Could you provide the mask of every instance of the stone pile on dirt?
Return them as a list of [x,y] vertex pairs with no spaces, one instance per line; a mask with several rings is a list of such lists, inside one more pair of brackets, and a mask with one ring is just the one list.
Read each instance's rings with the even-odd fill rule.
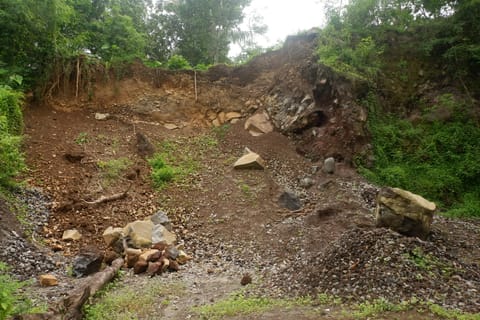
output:
[[177,239],[176,235],[172,232],[172,226],[166,213],[160,211],[148,219],[136,221],[128,224],[123,228],[118,228],[109,227],[103,234],[104,239],[109,248],[105,255],[105,262],[110,263],[120,256],[124,256],[125,263],[127,268],[133,268],[134,274],[146,273],[151,276],[158,275],[166,271],[177,271],[180,269],[179,265],[186,264],[191,258],[183,250],[183,245],[176,246]]

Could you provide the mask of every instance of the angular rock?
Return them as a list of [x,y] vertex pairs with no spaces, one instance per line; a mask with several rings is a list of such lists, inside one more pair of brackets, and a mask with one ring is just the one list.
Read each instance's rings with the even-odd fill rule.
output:
[[221,125],[221,124],[219,119],[215,119],[212,121],[212,125],[215,127],[220,127]]
[[136,142],[137,152],[139,155],[144,157],[151,156],[154,154],[155,150],[154,146],[144,134],[140,132],[136,132]]
[[56,286],[58,285],[58,282],[57,278],[53,275],[48,274],[46,275],[40,275],[39,277],[39,281],[40,285],[45,287]]
[[108,113],[95,113],[95,119],[101,121],[107,120],[110,116],[110,114]]
[[168,123],[164,125],[165,128],[169,130],[174,130],[180,128],[177,125],[169,123]]
[[232,120],[241,118],[241,113],[237,112],[228,112],[225,116],[225,121],[227,122]]
[[104,257],[102,253],[96,250],[91,249],[80,252],[82,253],[76,256],[73,262],[73,272],[74,276],[78,277],[87,276],[94,273],[98,272],[100,270]]
[[130,238],[130,245],[135,248],[149,248],[152,244],[152,231],[154,226],[153,222],[149,220],[145,221],[138,221],[130,223],[123,229],[123,233]]
[[152,233],[152,243],[156,244],[159,243],[164,243],[168,245],[171,245],[175,244],[177,239],[175,234],[167,230],[163,225],[159,224],[158,225],[154,225]]
[[139,255],[128,253],[126,255],[126,264],[128,268],[131,268],[135,266],[135,265],[139,260]]
[[270,121],[269,116],[264,112],[263,112],[255,114],[246,120],[244,128],[253,136],[258,136],[263,135],[263,134],[272,132],[274,128]]
[[180,265],[183,265],[187,263],[188,261],[192,259],[192,257],[191,257],[184,252],[183,250],[179,250],[179,254],[176,260]]
[[167,258],[175,260],[179,255],[179,251],[176,247],[172,246],[171,246],[166,249],[166,253],[165,253]]
[[65,230],[62,236],[62,240],[71,240],[75,241],[80,240],[82,236],[78,230],[74,229],[70,230]]
[[323,168],[322,168],[325,173],[332,174],[335,172],[335,159],[332,157],[328,157],[330,158],[325,159],[324,163]]
[[144,261],[149,262],[155,260],[151,258],[155,257],[154,256],[158,255],[159,256],[155,259],[158,260],[160,257],[161,253],[159,250],[153,249],[149,249],[141,254],[139,257],[139,261]]
[[105,252],[104,259],[104,263],[108,265],[112,265],[110,264],[116,259],[120,257],[120,256],[117,252],[110,250],[109,250]]
[[235,163],[234,166],[235,169],[255,169],[262,170],[265,168],[265,164],[263,159],[257,154],[253,152],[251,152],[239,158]]
[[302,205],[300,200],[296,194],[290,191],[284,191],[280,196],[278,200],[279,205],[291,211],[295,211],[301,209]]
[[153,276],[157,274],[161,273],[162,263],[163,262],[150,262],[149,261],[148,266],[146,271],[149,276]]
[[87,155],[86,153],[82,151],[73,150],[64,154],[63,157],[68,161],[72,163],[78,163],[82,161]]
[[156,212],[150,219],[154,224],[154,225],[158,225],[159,224],[164,226],[167,230],[171,231],[172,229],[172,225],[168,216],[165,212],[160,210],[161,211]]
[[218,119],[221,124],[224,124],[226,121],[226,116],[225,112],[221,111],[223,112],[218,113]]
[[314,180],[308,177],[307,177],[300,180],[300,186],[303,188],[307,189],[313,186],[315,182],[314,181]]
[[109,246],[110,246],[122,237],[123,237],[123,229],[121,228],[114,228],[110,226],[103,232],[103,238],[108,247]]
[[180,268],[179,265],[176,261],[172,260],[169,259],[169,263],[168,270],[175,272],[179,271]]
[[418,195],[412,193],[408,191],[396,188],[384,188],[379,193],[377,197],[377,206],[375,212],[376,225],[379,227],[386,227],[408,236],[414,236],[424,238],[430,233],[430,229],[436,207],[435,203],[429,201]]
[[148,262],[144,261],[137,261],[134,266],[133,268],[134,272],[134,274],[140,274],[146,271],[147,271],[148,266]]

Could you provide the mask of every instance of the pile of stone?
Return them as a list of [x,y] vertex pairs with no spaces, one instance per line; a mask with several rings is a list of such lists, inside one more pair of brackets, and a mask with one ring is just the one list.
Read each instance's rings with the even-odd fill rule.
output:
[[126,266],[133,269],[135,274],[146,273],[151,276],[158,275],[166,271],[178,271],[181,265],[185,264],[192,258],[183,251],[183,245],[176,245],[177,239],[176,235],[172,231],[172,226],[168,217],[163,211],[159,211],[149,219],[145,220],[140,220],[130,223],[122,228],[109,227],[103,234],[103,238],[110,249],[105,258],[106,262],[112,261],[119,255],[124,255]]

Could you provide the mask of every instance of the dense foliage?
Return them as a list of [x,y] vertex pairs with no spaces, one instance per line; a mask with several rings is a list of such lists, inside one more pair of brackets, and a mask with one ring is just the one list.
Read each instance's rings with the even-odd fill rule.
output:
[[394,1],[368,0],[353,0],[343,7],[330,7],[329,22],[321,33],[318,51],[319,61],[339,72],[368,81],[371,94],[362,102],[369,110],[368,126],[373,140],[374,163],[371,167],[362,159],[357,163],[368,178],[380,184],[401,187],[420,194],[434,201],[454,215],[480,216],[480,167],[477,160],[480,155],[480,132],[477,101],[480,96],[480,19],[480,2],[476,0],[457,1],[443,0],[398,0]]
[[4,86],[0,86],[0,169],[0,187],[8,185],[11,183],[11,179],[23,169],[24,165],[22,154],[19,149],[21,140],[20,136],[23,124],[22,113],[20,108],[22,95],[8,87]]

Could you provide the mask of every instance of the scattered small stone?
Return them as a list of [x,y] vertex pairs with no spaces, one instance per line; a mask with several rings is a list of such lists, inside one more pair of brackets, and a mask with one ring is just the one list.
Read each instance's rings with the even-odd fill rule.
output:
[[335,172],[335,159],[332,157],[328,157],[330,158],[325,159],[323,167],[323,170],[325,173],[332,174]]
[[234,166],[235,169],[256,169],[263,170],[265,167],[264,160],[257,154],[253,152],[251,152],[239,158],[235,163]]
[[110,116],[110,114],[108,113],[95,113],[95,119],[99,121],[103,121],[107,120]]
[[73,272],[74,276],[78,277],[87,276],[94,273],[98,272],[100,270],[102,263],[104,259],[104,255],[100,252],[94,249],[86,249],[76,256],[73,262]]
[[164,127],[169,130],[172,130],[179,129],[179,127],[177,125],[169,123],[165,124],[164,123]]
[[300,200],[296,194],[290,191],[284,191],[280,196],[278,200],[279,205],[291,211],[295,211],[301,209],[302,205]]
[[77,241],[81,239],[82,237],[81,233],[76,229],[71,229],[73,230],[65,230],[62,236],[62,240],[66,240]]
[[55,286],[59,285],[58,280],[55,276],[50,274],[45,274],[47,275],[40,275],[39,277],[39,281],[40,285],[46,287]]
[[242,286],[244,286],[252,283],[252,279],[250,275],[250,274],[246,273],[248,274],[244,274],[241,280],[241,282],[240,282]]
[[313,186],[315,182],[314,181],[314,180],[308,177],[307,177],[300,180],[300,186],[303,188],[307,189]]

